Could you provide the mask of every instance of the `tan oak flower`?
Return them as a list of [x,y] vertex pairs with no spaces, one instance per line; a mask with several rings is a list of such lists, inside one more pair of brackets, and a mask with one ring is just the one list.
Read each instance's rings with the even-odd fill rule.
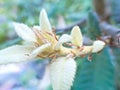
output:
[[91,53],[96,53],[100,51],[104,48],[105,44],[104,42],[97,40],[98,41],[94,41],[93,45],[88,46],[84,46],[83,43],[83,39],[82,34],[79,27],[78,26],[74,26],[72,30],[70,35],[66,34],[64,34],[59,38],[53,33],[52,28],[49,21],[45,10],[43,8],[42,11],[40,13],[39,20],[39,24],[38,26],[34,26],[31,28],[26,25],[22,23],[16,23],[14,22],[13,24],[15,28],[15,30],[19,37],[21,37],[24,41],[29,43],[30,44],[16,45],[12,46],[2,50],[0,50],[0,64],[6,64],[10,63],[21,62],[31,60],[37,58],[50,58],[54,59],[51,62],[50,67],[51,75],[51,79],[52,85],[54,90],[69,90],[72,85],[72,81],[73,82],[76,70],[76,64],[74,60],[75,57],[80,57],[78,56],[85,55]]
[[13,24],[15,28],[15,30],[19,37],[21,37],[24,41],[29,42],[30,45],[15,45],[7,48],[0,51],[0,64],[4,64],[18,62],[26,61],[32,59],[40,57],[40,58],[49,57],[50,54],[54,52],[53,50],[54,46],[57,42],[57,40],[54,34],[53,32],[52,34],[52,29],[50,24],[46,13],[44,9],[43,8],[40,14],[40,26],[34,26],[31,28],[30,28],[26,25],[22,23],[16,23],[14,22]]

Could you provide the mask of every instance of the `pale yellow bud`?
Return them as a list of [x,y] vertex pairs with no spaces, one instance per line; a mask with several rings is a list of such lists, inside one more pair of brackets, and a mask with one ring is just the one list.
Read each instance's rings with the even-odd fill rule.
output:
[[40,13],[39,22],[41,29],[41,31],[49,32],[52,33],[52,28],[50,23],[45,9],[42,9]]
[[99,52],[100,51],[104,48],[105,44],[103,41],[97,40],[98,41],[94,41],[93,45],[93,49],[92,52],[95,53]]
[[72,44],[73,44],[77,46],[82,46],[83,44],[83,40],[81,31],[79,27],[78,26],[74,26],[71,32],[72,42],[71,40]]

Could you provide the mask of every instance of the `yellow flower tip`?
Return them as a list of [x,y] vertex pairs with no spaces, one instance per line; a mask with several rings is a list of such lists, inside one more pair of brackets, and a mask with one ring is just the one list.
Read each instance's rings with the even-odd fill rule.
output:
[[43,8],[40,13],[39,19],[39,23],[42,31],[48,32],[52,32],[52,28],[50,23],[45,9]]
[[77,46],[82,46],[83,44],[83,40],[81,31],[79,27],[80,26],[74,26],[71,32],[72,39],[72,43]]
[[103,41],[98,40],[93,43],[93,48],[92,52],[95,53],[99,52],[100,51],[104,48],[105,44]]

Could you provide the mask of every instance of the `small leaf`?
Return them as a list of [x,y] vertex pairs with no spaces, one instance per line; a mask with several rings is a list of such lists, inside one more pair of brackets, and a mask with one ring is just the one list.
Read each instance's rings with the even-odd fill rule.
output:
[[34,47],[29,45],[24,46],[22,45],[15,45],[13,46],[12,46],[2,50],[0,50],[0,64],[6,64],[11,63],[22,62],[27,61],[31,59],[32,59],[34,58],[29,56],[32,51],[34,50]]
[[40,13],[39,22],[41,29],[41,31],[52,32],[52,28],[50,23],[46,12],[45,9],[42,9]]
[[86,33],[92,40],[97,40],[95,39],[101,36],[101,32],[99,22],[100,24],[99,19],[96,13],[92,11],[91,10],[88,14],[87,26],[88,30]]
[[70,90],[71,87],[73,83],[75,74],[76,72],[76,63],[73,58],[60,57],[55,60],[57,61],[52,62],[50,65],[50,69],[51,73],[50,71],[52,85],[53,89],[54,90]]
[[73,44],[78,46],[82,46],[83,45],[83,41],[82,34],[79,27],[78,26],[74,26],[76,27],[73,27],[72,32],[71,30],[72,42]]
[[23,40],[31,42],[36,42],[36,37],[33,31],[26,25],[22,23],[18,23],[14,22],[13,24],[16,32],[20,38],[21,37]]

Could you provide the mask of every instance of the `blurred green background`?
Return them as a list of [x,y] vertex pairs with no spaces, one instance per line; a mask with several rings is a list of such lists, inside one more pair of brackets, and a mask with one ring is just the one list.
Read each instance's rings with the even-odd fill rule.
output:
[[[21,39],[19,39],[15,32],[13,27],[12,22],[19,22],[24,23],[32,27],[34,25],[38,25],[39,23],[39,15],[41,8],[45,8],[47,12],[52,26],[56,28],[64,28],[77,22],[83,19],[83,18],[87,18],[87,23],[86,25],[81,27],[82,31],[83,34],[86,35],[93,40],[102,35],[100,28],[98,25],[99,21],[94,13],[94,8],[93,1],[95,0],[0,0],[0,49],[2,49],[9,46],[17,43],[21,43]],[[91,62],[88,61],[87,57],[83,58],[78,58],[76,59],[77,65],[77,71],[76,75],[75,80],[71,89],[72,90],[120,90],[120,58],[119,56],[120,52],[119,48],[107,45],[103,51],[97,54],[93,54],[93,61]],[[52,90],[49,79],[49,65],[48,67],[49,60],[36,60],[28,63],[13,64],[7,65],[2,65],[0,69],[0,90]],[[102,0],[110,2],[109,1],[113,2],[110,7],[112,12],[111,15],[111,21],[114,25],[119,26],[119,21],[120,13],[118,12],[120,8],[119,0]],[[67,32],[62,32],[65,33]]]

